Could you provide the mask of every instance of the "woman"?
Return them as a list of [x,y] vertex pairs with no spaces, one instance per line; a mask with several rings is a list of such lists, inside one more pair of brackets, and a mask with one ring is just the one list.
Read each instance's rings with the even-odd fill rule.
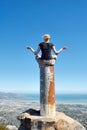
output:
[[[38,49],[36,51],[32,48],[29,46],[25,47],[30,50],[38,57],[43,60],[45,60],[56,59],[58,54],[64,50],[68,49],[66,48],[68,47],[64,47],[57,51],[53,43],[50,42],[50,35],[48,34],[46,34],[43,36],[44,42],[42,42],[38,45]],[[39,55],[40,49],[42,53],[41,56]],[[51,51],[53,51],[55,55],[53,55],[52,56]]]

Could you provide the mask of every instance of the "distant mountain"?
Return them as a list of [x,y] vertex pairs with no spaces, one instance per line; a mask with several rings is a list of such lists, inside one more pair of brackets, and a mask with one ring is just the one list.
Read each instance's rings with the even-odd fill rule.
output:
[[11,99],[18,99],[26,97],[22,94],[11,93],[1,92],[0,93],[0,99],[8,99],[6,100]]

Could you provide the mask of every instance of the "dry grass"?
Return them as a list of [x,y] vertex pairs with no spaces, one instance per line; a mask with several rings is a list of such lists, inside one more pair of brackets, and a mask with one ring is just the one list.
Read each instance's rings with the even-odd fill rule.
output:
[[6,128],[6,126],[2,124],[0,124],[0,130],[8,130],[8,128]]

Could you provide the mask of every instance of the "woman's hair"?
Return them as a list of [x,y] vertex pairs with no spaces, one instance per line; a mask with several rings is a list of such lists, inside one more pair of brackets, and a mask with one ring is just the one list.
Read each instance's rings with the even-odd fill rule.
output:
[[44,34],[43,36],[44,40],[46,37],[46,39],[50,39],[51,38],[49,34]]

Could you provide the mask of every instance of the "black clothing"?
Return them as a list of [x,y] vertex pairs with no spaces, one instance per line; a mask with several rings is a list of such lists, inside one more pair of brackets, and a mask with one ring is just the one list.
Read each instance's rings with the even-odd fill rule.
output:
[[51,43],[45,43],[43,42],[39,44],[41,51],[42,52],[41,59],[47,60],[51,59],[52,55],[51,57],[51,52],[53,46],[55,46]]

